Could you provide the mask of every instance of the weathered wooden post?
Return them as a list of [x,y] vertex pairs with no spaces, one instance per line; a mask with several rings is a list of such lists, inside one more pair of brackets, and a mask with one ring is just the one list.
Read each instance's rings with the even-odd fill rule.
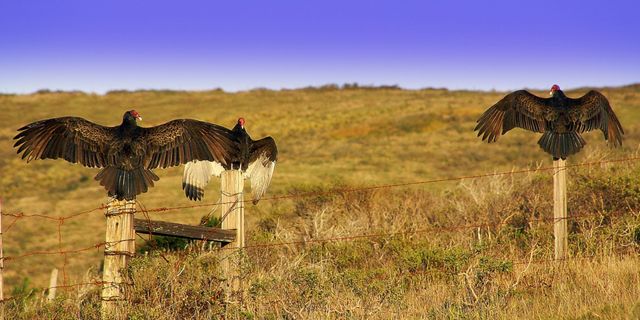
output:
[[47,297],[47,302],[51,302],[56,299],[55,298],[57,288],[58,268],[53,268],[50,276],[49,291]]
[[244,229],[244,200],[243,196],[244,180],[241,170],[228,170],[221,173],[221,209],[222,229],[236,229],[236,235],[235,241],[228,244],[225,248],[231,249],[226,251],[226,257],[222,261],[222,267],[228,279],[227,299],[233,294],[237,294],[241,289],[242,285],[240,277],[240,249],[245,246]]
[[134,228],[135,200],[117,200],[112,198],[108,204],[106,214],[106,235],[104,255],[103,280],[103,287],[101,296],[102,302],[102,314],[103,318],[108,318],[117,315],[117,307],[126,299],[127,287],[130,282],[126,273],[127,264],[129,260],[135,253],[135,233]]
[[566,161],[561,159],[559,160],[554,160],[554,173],[553,177],[554,183],[554,236],[555,260],[561,260],[566,259],[568,255],[568,243],[567,220],[567,204],[566,181]]
[[0,320],[4,320],[4,310],[5,312],[4,303],[4,293],[3,295],[4,289],[3,281],[4,271],[4,260],[3,245],[2,222],[3,218],[2,205],[2,200],[0,197]]

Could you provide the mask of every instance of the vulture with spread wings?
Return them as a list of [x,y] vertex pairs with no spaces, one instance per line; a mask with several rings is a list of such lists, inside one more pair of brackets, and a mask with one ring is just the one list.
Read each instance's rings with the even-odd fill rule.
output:
[[234,139],[238,146],[237,148],[238,152],[232,155],[232,160],[227,164],[216,161],[193,161],[186,164],[183,176],[183,188],[187,197],[192,200],[201,200],[204,195],[204,189],[212,176],[220,176],[223,171],[236,169],[243,171],[243,175],[245,179],[250,179],[253,199],[253,204],[256,204],[264,194],[270,183],[274,170],[277,158],[277,149],[275,141],[272,137],[266,137],[262,139],[253,141],[245,130],[244,126],[245,122],[244,118],[239,118],[237,123],[232,130]]
[[554,159],[565,159],[581,150],[586,143],[579,133],[599,129],[604,133],[604,138],[614,146],[620,146],[622,142],[623,128],[608,102],[607,98],[599,92],[592,90],[580,98],[574,99],[567,97],[560,89],[558,85],[553,85],[550,91],[551,98],[541,98],[523,90],[516,91],[507,95],[482,114],[474,131],[478,131],[478,136],[490,143],[496,141],[500,135],[504,134],[515,127],[519,127],[535,132],[543,133],[538,143],[543,150],[552,155]]
[[131,200],[137,195],[148,191],[159,178],[151,169],[175,166],[195,160],[209,160],[225,164],[229,163],[236,147],[230,130],[218,125],[190,119],[182,119],[174,120],[158,126],[146,128],[137,126],[137,120],[142,120],[138,112],[132,110],[125,112],[121,125],[113,127],[102,126],[78,117],[62,117],[37,121],[18,129],[19,133],[15,136],[17,151],[28,162],[35,159],[54,159],[61,158],[72,163],[79,163],[87,167],[102,168],[95,177],[105,188],[110,196],[114,196],[120,200],[124,199]]

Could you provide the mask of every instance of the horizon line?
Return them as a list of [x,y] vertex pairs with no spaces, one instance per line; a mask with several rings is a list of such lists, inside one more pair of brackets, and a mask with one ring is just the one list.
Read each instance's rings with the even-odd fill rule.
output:
[[[69,90],[44,88],[28,92],[8,92],[0,91],[0,95],[11,96],[23,96],[52,93],[58,94],[69,93],[92,95],[106,95],[120,93],[153,92],[205,92],[220,91],[226,93],[243,93],[255,91],[287,91],[310,90],[355,90],[359,89],[368,90],[395,90],[412,91],[435,90],[443,90],[455,92],[465,91],[474,92],[508,92],[522,89],[532,91],[546,91],[548,88],[523,87],[519,89],[504,90],[492,89],[481,89],[459,88],[454,89],[443,86],[442,87],[430,86],[415,88],[408,88],[395,84],[390,85],[386,84],[377,85],[367,84],[363,84],[356,82],[347,82],[342,84],[333,83],[329,83],[321,85],[312,85],[297,87],[287,87],[273,88],[265,86],[259,86],[249,89],[229,90],[219,87],[214,87],[206,89],[178,89],[164,88],[110,89],[103,92],[91,91],[76,89]],[[568,87],[562,91],[578,91],[588,89],[616,89],[629,87],[640,86],[640,81],[619,85],[591,86]]]

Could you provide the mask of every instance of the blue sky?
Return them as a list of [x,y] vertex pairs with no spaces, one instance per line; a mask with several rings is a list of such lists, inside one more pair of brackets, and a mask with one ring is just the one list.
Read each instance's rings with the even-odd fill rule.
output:
[[443,87],[454,89],[511,90],[525,87],[546,89],[555,82],[566,88],[585,86],[612,86],[640,82],[640,4],[636,1],[335,1],[134,1],[4,1],[0,2],[0,92],[26,93],[41,89],[81,90],[101,93],[115,89],[182,89],[205,90],[219,87],[231,91],[263,87],[276,89],[351,82],[372,85],[399,85],[406,88]]

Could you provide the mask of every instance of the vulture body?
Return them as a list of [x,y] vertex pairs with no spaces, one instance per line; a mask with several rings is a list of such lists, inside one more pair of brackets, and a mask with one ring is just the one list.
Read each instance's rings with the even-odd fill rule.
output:
[[159,178],[150,170],[159,167],[163,168],[180,165],[193,160],[210,160],[228,164],[234,151],[235,145],[232,140],[231,131],[223,127],[205,122],[188,119],[174,120],[158,126],[146,128],[137,125],[137,120],[141,120],[139,113],[133,110],[125,112],[121,125],[113,127],[102,126],[78,117],[62,117],[37,121],[18,129],[19,133],[15,136],[17,151],[28,162],[35,159],[54,159],[61,158],[72,163],[79,163],[87,167],[102,168],[95,178],[108,192],[108,196],[113,196],[120,200],[124,199],[131,200],[137,195],[148,191]]
[[256,204],[264,194],[270,183],[277,159],[277,149],[276,144],[273,138],[269,137],[253,141],[244,128],[245,120],[241,117],[232,130],[235,144],[237,144],[236,153],[232,154],[231,161],[226,164],[215,161],[193,161],[186,164],[183,176],[183,188],[187,197],[192,200],[201,200],[204,195],[204,189],[212,176],[220,176],[223,171],[228,170],[241,170],[245,179],[249,179],[251,182],[253,204]]
[[620,146],[622,142],[623,129],[618,119],[612,109],[606,97],[597,91],[591,90],[582,97],[575,99],[567,97],[560,89],[558,85],[553,85],[550,92],[551,98],[542,98],[534,95],[525,90],[520,90],[509,94],[485,111],[477,121],[474,131],[478,131],[478,136],[490,143],[496,141],[500,135],[504,134],[515,127],[518,127],[543,134],[538,143],[543,150],[552,155],[554,160],[563,159],[580,151],[586,143],[580,134],[584,132],[599,129],[603,132],[605,140],[609,141],[613,146]]

